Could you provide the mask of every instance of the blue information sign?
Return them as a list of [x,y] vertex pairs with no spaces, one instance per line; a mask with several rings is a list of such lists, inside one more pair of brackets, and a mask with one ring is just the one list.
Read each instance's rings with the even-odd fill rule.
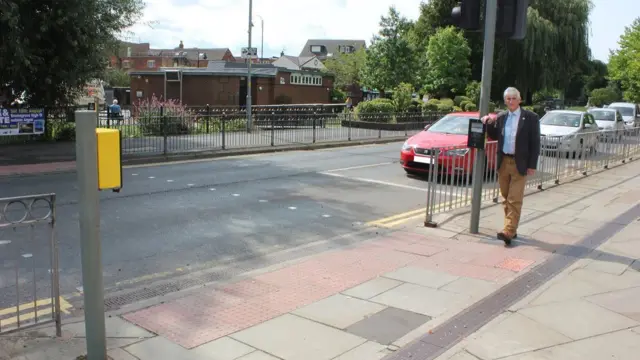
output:
[[30,108],[26,109],[0,108],[0,136],[7,135],[32,135],[43,134],[45,127],[44,110],[42,109]]

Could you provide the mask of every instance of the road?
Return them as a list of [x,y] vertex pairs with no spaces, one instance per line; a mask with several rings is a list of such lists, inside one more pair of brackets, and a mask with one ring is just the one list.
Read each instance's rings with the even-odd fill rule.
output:
[[[408,177],[397,163],[402,142],[389,144],[309,151],[299,151],[147,166],[125,167],[124,172],[124,189],[119,193],[101,192],[101,227],[104,280],[108,305],[116,307],[138,300],[221,279],[338,246],[369,239],[391,226],[400,226],[406,221],[424,216],[428,184],[424,179]],[[56,193],[56,234],[59,241],[61,292],[77,309],[81,306],[79,293],[82,289],[76,177],[75,173],[0,178],[0,198],[41,193]],[[0,309],[32,300],[33,277],[29,269],[36,268],[38,299],[50,296],[47,280],[49,268],[46,235],[40,228],[35,234],[36,243],[29,243],[26,232],[0,230]],[[19,268],[20,300],[15,296],[16,268]],[[464,187],[457,186],[454,193],[459,197],[471,196]],[[449,192],[450,185],[442,184],[437,189],[444,194]],[[450,202],[452,197],[440,196],[438,202]],[[488,192],[494,189],[493,184],[484,184]]]

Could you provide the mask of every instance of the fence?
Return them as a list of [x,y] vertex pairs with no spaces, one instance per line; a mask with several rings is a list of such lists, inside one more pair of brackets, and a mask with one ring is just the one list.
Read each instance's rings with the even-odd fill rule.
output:
[[[566,136],[541,136],[541,149],[536,173],[532,176],[527,177],[526,189],[542,189],[548,185],[557,185],[562,182],[632,160],[640,155],[640,127],[621,131],[603,131],[587,132]],[[472,197],[472,176],[476,151],[460,145],[427,149],[413,148],[414,159],[405,165],[412,168],[406,171],[419,173],[427,172],[428,184],[425,225],[433,227],[438,226],[432,217],[439,213],[463,208],[471,205]],[[485,167],[481,197],[483,202],[490,201],[497,203],[500,196],[497,171],[497,157],[498,149],[496,141],[489,141],[486,145]]]
[[238,149],[336,142],[394,138],[401,139],[420,131],[428,124],[433,123],[443,115],[442,113],[398,113],[376,114],[355,114],[351,112],[338,112],[322,113],[315,111],[298,111],[293,113],[274,111],[258,111],[252,114],[252,120],[250,125],[243,111],[212,111],[211,107],[200,111],[186,112],[168,108],[159,108],[155,110],[117,119],[109,119],[105,125],[102,119],[100,125],[120,129],[123,137],[123,154],[167,154],[193,151]]
[[[356,141],[380,139],[403,139],[423,129],[425,125],[435,122],[446,114],[439,112],[371,113],[365,114],[346,111],[343,104],[279,106],[252,106],[252,122],[248,123],[245,107],[218,107],[150,106],[146,106],[124,107],[119,116],[109,113],[106,108],[96,113],[98,126],[120,129],[123,137],[122,150],[124,156],[141,155],[153,155],[218,150],[305,145],[319,143]],[[59,111],[48,111],[47,133],[53,139],[74,140],[74,123],[73,108]],[[0,138],[0,143],[33,142],[33,137],[25,137]]]
[[46,194],[9,198],[0,198],[0,260],[3,265],[0,269],[0,333],[5,333],[45,323],[55,322],[57,336],[61,336],[61,298],[59,293],[58,250],[55,234],[55,194]]

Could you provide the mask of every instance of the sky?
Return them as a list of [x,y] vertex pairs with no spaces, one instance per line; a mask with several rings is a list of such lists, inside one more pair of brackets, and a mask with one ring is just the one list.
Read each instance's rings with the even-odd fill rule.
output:
[[[387,14],[389,6],[394,5],[401,14],[412,21],[418,19],[420,0],[253,0],[253,19],[252,46],[261,51],[261,41],[265,42],[263,52],[265,57],[278,56],[283,51],[288,55],[298,56],[307,39],[363,39],[369,44],[372,37],[378,30],[381,15]],[[186,48],[229,48],[235,56],[240,56],[241,48],[248,45],[249,0],[145,0],[146,5],[143,18],[131,28],[124,40],[135,42],[149,42],[152,48],[176,48],[182,39]],[[635,18],[640,16],[640,7],[637,0],[592,0],[595,6],[590,16],[591,26],[590,45],[595,59],[607,62],[610,49],[617,49],[619,37]],[[264,37],[262,37],[262,20],[264,24]]]

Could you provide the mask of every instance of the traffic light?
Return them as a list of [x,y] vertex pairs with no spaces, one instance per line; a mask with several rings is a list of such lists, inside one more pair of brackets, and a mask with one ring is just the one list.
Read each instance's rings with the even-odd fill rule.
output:
[[481,7],[483,0],[461,0],[457,7],[453,8],[451,14],[453,23],[458,27],[466,30],[475,31],[481,31],[480,17]]
[[510,39],[521,40],[526,36],[527,20],[527,11],[529,4],[529,0],[498,0],[497,18],[496,27],[496,37],[506,38]]

